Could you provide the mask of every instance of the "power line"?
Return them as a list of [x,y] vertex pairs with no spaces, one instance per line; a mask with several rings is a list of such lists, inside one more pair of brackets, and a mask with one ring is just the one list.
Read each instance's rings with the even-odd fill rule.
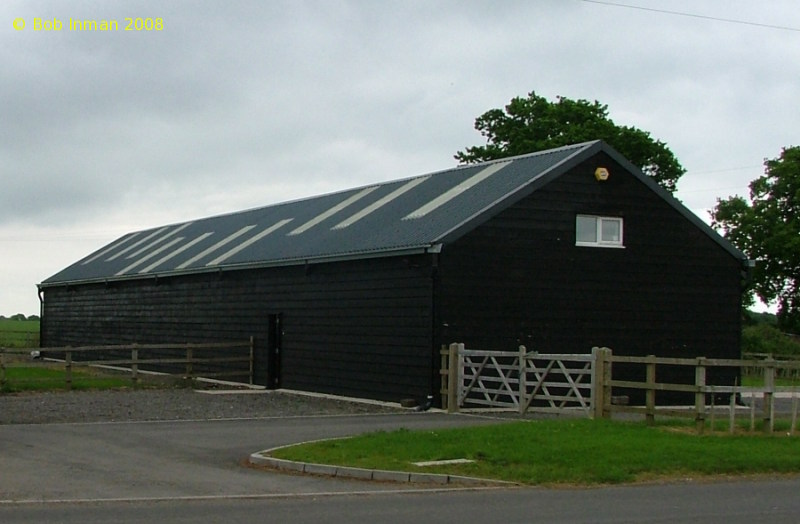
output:
[[736,189],[736,190],[741,189],[747,188],[747,186],[742,186],[741,185],[737,186],[719,187],[702,189],[686,190],[678,190],[678,193],[685,194],[694,193],[711,192],[726,191]]
[[735,171],[746,170],[750,170],[762,167],[760,163],[759,165],[743,166],[737,167],[723,168],[711,170],[695,171],[690,171],[686,173],[690,175],[695,175],[715,173]]
[[715,21],[729,23],[745,25],[773,29],[789,31],[800,32],[800,28],[761,23],[748,21],[711,16],[675,11],[640,6],[600,0],[581,0],[582,2],[608,6],[632,9],[671,15],[688,17]]

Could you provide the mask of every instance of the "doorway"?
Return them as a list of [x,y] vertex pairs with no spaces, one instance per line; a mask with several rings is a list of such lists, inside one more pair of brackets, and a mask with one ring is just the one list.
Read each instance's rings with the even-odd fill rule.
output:
[[262,385],[270,389],[276,389],[281,387],[281,375],[280,371],[281,365],[281,314],[270,314],[267,318],[267,333],[266,340],[262,339],[258,340],[254,349],[254,375],[253,380],[255,384]]
[[268,318],[267,362],[267,383],[266,385],[268,389],[277,389],[281,387],[281,338],[282,333],[281,318],[281,314],[271,314]]

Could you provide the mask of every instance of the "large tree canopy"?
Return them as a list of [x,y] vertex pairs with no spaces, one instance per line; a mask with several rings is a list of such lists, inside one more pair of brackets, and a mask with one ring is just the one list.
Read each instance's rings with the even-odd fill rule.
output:
[[677,181],[686,172],[674,155],[662,141],[652,139],[649,133],[636,128],[616,125],[608,116],[607,106],[596,101],[574,100],[559,96],[553,103],[531,91],[527,98],[516,97],[503,109],[491,109],[476,119],[474,128],[487,138],[487,145],[470,147],[456,153],[455,158],[461,163],[476,163],[599,139],[604,140],[670,192],[675,192]]
[[713,226],[722,231],[725,237],[756,262],[751,281],[751,288],[765,303],[778,303],[778,320],[781,328],[800,333],[800,147],[783,148],[779,158],[765,161],[765,174],[750,183],[750,203],[742,197],[735,196],[725,200],[718,199],[717,205],[712,212]]

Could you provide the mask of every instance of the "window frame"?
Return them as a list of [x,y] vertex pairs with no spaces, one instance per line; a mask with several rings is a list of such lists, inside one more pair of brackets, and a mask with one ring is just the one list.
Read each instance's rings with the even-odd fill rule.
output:
[[[624,222],[623,217],[588,214],[577,214],[575,221],[575,245],[581,247],[590,247],[619,248],[624,249]],[[595,241],[582,241],[578,239],[578,223],[581,218],[590,218],[595,220]],[[616,222],[619,226],[619,239],[612,241],[602,239],[603,222]]]

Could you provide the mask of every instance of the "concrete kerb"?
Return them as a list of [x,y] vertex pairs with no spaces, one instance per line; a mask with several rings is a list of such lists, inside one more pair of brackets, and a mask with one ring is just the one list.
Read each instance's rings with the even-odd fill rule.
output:
[[[462,486],[467,485],[497,485],[514,486],[518,484],[511,482],[454,475],[370,469],[293,461],[271,457],[270,453],[288,446],[281,446],[250,454],[249,463],[255,465],[264,466],[281,471],[334,477],[346,479],[442,485],[455,484]],[[325,440],[338,440],[336,439],[321,439]]]

